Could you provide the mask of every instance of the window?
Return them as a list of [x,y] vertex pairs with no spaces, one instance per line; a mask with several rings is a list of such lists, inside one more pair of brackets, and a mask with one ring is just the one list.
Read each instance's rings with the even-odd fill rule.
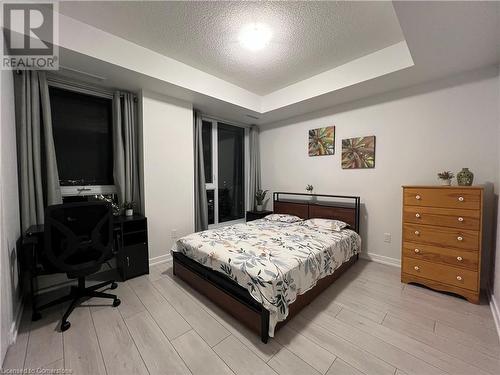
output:
[[210,120],[204,120],[202,129],[204,162],[208,207],[209,225],[215,226],[219,224],[240,221],[245,218],[245,191],[246,175],[245,152],[246,132],[244,128]]
[[[49,91],[51,107],[54,142],[61,187],[64,195],[74,195],[83,190],[88,191],[108,193],[114,184],[113,173],[112,107],[112,98],[91,95],[56,87],[50,86]],[[108,191],[89,189],[90,186],[95,187],[108,187]],[[75,187],[88,187],[76,191]]]

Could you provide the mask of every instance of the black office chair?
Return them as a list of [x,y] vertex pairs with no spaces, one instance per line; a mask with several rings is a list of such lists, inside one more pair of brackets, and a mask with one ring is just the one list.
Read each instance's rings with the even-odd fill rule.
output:
[[116,295],[96,291],[101,288],[110,285],[110,289],[115,289],[117,285],[114,280],[104,282],[85,288],[85,277],[97,272],[106,261],[111,257],[113,238],[113,223],[111,206],[105,202],[80,202],[74,203],[55,205],[47,207],[45,213],[44,236],[44,246],[43,255],[47,262],[58,272],[65,272],[70,279],[78,279],[78,286],[72,286],[70,294],[39,307],[40,310],[66,301],[73,300],[62,318],[60,330],[65,331],[71,326],[67,319],[82,298],[88,297],[113,298],[113,307],[118,306],[121,302]]

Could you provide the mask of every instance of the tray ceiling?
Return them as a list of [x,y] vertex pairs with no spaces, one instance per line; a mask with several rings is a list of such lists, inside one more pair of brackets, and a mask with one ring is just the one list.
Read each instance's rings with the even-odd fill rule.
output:
[[[111,1],[93,1],[75,2],[60,2],[59,12],[68,16],[196,68],[260,95],[264,95],[344,64],[404,40],[403,34],[391,2],[227,2]],[[254,52],[244,49],[238,41],[238,34],[243,26],[255,22],[267,24],[272,31],[272,39],[266,49]]]

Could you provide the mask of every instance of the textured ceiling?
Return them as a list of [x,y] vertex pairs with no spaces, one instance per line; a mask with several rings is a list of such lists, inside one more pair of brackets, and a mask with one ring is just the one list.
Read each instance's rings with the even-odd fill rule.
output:
[[[59,12],[216,76],[260,95],[266,94],[399,42],[404,38],[391,2],[183,2],[149,1],[143,2],[94,1],[88,2],[61,2]],[[265,50],[255,52],[247,51],[240,46],[237,40],[241,26],[253,22],[263,22],[271,27],[274,35],[270,44]]]

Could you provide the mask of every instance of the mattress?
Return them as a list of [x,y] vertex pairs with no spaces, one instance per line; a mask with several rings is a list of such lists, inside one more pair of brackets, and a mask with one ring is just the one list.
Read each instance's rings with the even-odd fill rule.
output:
[[172,252],[179,252],[201,264],[226,276],[247,290],[253,298],[264,306],[270,313],[269,335],[273,338],[275,325],[288,317],[289,306],[297,297],[315,286],[318,280],[333,273],[341,265],[360,251],[361,239],[357,233],[349,229],[335,231],[312,225],[306,222],[286,223],[263,219],[194,233],[179,239],[172,248]]

